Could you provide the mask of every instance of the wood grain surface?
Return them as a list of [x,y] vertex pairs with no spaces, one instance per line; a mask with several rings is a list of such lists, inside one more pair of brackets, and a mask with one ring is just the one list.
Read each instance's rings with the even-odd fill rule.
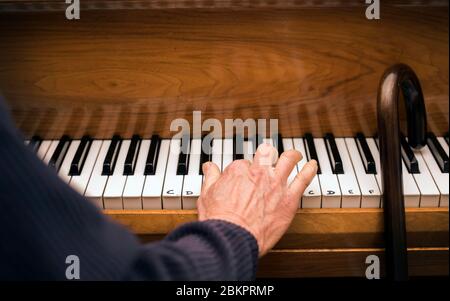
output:
[[[384,258],[384,249],[368,248],[366,249],[322,249],[300,250],[273,250],[260,260],[257,273],[257,277],[263,278],[267,277],[274,278],[278,277],[287,278],[293,277],[297,278],[306,277],[365,277],[365,271],[368,266],[365,262],[367,256],[371,255],[375,255],[380,258],[381,268],[381,276],[383,277],[385,273]],[[449,274],[449,249],[447,248],[408,248],[409,276],[443,276]]]
[[[293,249],[304,248],[378,248],[383,246],[383,213],[381,209],[299,209],[287,232],[275,248]],[[180,225],[184,223],[197,220],[196,210],[104,210],[107,216],[124,225],[134,233],[141,235],[142,239],[148,241],[160,238]],[[406,223],[408,235],[408,247],[441,247],[449,245],[448,231],[449,227],[449,213],[448,208],[407,208],[406,213]]]
[[81,20],[69,21],[59,12],[0,13],[0,90],[10,104],[17,124],[28,135],[37,134],[49,138],[58,138],[64,133],[77,137],[86,133],[99,138],[108,138],[115,132],[127,137],[136,132],[146,136],[156,132],[166,137],[171,136],[169,125],[173,119],[183,117],[191,120],[192,110],[201,110],[204,118],[278,118],[280,132],[285,136],[298,136],[307,131],[319,135],[331,130],[337,136],[350,136],[360,130],[371,136],[376,132],[375,109],[377,84],[385,68],[397,62],[410,64],[421,79],[427,107],[430,127],[439,135],[448,130],[448,5],[443,7],[429,6],[383,6],[381,20],[366,20],[363,7],[340,7],[313,9],[270,9],[234,10],[221,9],[157,10],[100,10],[82,12]]
[[[381,209],[300,209],[297,213],[289,229],[273,250],[259,261],[257,277],[364,277],[367,265],[364,261],[368,255],[379,255],[382,265],[382,274],[384,274],[384,259],[383,214]],[[449,215],[448,208],[425,208],[421,209],[407,208],[406,213],[406,218],[409,266],[410,276],[436,276],[448,275],[449,253]],[[164,235],[183,223],[197,220],[196,210],[129,211],[120,211],[106,210],[106,215],[125,226],[138,235],[143,242],[148,242],[162,239]]]

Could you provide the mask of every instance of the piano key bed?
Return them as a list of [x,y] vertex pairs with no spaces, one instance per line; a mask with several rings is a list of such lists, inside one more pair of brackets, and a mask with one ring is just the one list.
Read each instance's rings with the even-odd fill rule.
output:
[[[244,159],[251,160],[258,144],[257,139],[244,139],[238,136],[232,139],[213,139],[207,149],[202,148],[203,139],[193,139],[182,146],[181,139],[161,139],[155,135],[150,139],[142,139],[138,136],[128,139],[122,139],[116,135],[110,140],[93,140],[86,136],[79,140],[71,140],[65,135],[59,140],[42,140],[34,136],[28,143],[41,159],[55,170],[62,179],[82,194],[94,201],[101,209],[195,209],[195,202],[191,201],[200,195],[202,180],[201,164],[212,159],[223,171],[233,160]],[[319,167],[317,176],[306,190],[299,203],[299,208],[380,208],[382,192],[379,153],[376,139],[363,137],[360,133],[354,138],[336,138],[330,134],[323,138],[314,138],[308,133],[304,138],[284,138],[258,140],[277,145],[279,151],[295,149],[303,153],[304,157],[292,172],[290,180],[294,178],[296,174],[308,160],[314,159],[318,161]],[[448,143],[444,137],[437,137],[430,133],[426,146],[419,151],[411,150],[405,142],[402,147],[405,206],[427,208],[448,207],[449,197]]]
[[[337,138],[330,134],[323,138],[307,135],[303,137],[286,138],[274,137],[269,139],[236,137],[227,139],[213,139],[206,148],[202,149],[203,138],[191,139],[187,145],[182,145],[181,139],[162,139],[155,134],[148,139],[135,136],[131,139],[122,139],[116,136],[109,140],[94,140],[86,136],[79,140],[71,140],[65,136],[58,140],[45,140],[35,137],[26,142],[43,161],[54,169],[63,180],[91,200],[109,216],[123,224],[146,241],[158,239],[182,223],[196,220],[196,201],[201,191],[202,179],[201,164],[212,160],[223,171],[233,160],[242,159],[252,160],[256,147],[263,141],[274,145],[280,153],[284,150],[297,149],[305,156],[288,177],[290,182],[307,161],[313,159],[317,160],[321,168],[299,201],[299,209],[288,231],[274,249],[261,262],[258,275],[274,277],[361,276],[365,271],[365,257],[372,254],[383,256],[383,221],[380,164],[377,140],[359,134],[355,137]],[[448,275],[448,227],[449,174],[448,167],[449,146],[447,137],[437,137],[430,132],[426,147],[418,151],[402,148],[403,184],[411,275]],[[314,268],[314,264],[327,259],[327,267]],[[290,267],[294,261],[297,268]]]

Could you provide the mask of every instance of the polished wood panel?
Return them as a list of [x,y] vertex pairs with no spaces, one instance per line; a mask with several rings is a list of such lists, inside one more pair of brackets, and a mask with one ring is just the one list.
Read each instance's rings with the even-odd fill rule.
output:
[[[276,247],[285,249],[336,248],[379,248],[383,246],[383,211],[379,209],[299,209],[287,232]],[[106,215],[125,226],[133,232],[140,235],[144,241],[159,239],[165,234],[184,223],[197,220],[196,210],[125,210],[119,211],[105,210]],[[449,245],[449,213],[448,208],[422,208],[414,209],[406,209],[406,221],[409,247],[440,247]]]
[[[257,277],[364,277],[366,265],[365,260],[368,255],[379,255],[382,265],[382,275],[384,271],[384,264],[383,213],[381,209],[300,209],[287,232],[273,250],[259,261]],[[448,275],[449,253],[449,213],[448,208],[408,208],[406,212],[406,218],[409,268],[410,276],[425,276]],[[143,243],[162,239],[164,235],[183,223],[197,220],[196,210],[171,210],[151,211],[129,210],[121,211],[105,210],[106,215],[138,234]]]
[[368,21],[364,15],[364,6],[312,9],[285,9],[217,10],[211,9],[169,10],[85,11],[79,21],[66,21],[62,12],[0,13],[0,89],[10,104],[17,124],[28,135],[37,134],[49,138],[58,138],[63,133],[78,137],[86,133],[99,138],[106,138],[117,132],[127,137],[136,132],[146,136],[154,131],[168,137],[170,121],[181,116],[191,120],[192,110],[201,110],[204,118],[280,118],[280,132],[286,136],[298,136],[308,131],[318,136],[330,130],[337,136],[351,136],[358,130],[372,136],[376,131],[375,109],[378,80],[385,68],[396,62],[408,63],[416,72],[422,81],[430,128],[440,135],[448,129],[448,6],[396,6],[384,5],[380,21]]
[[[320,249],[298,250],[273,250],[260,260],[258,267],[257,277],[271,277],[269,278],[279,277],[365,277],[365,270],[368,265],[365,264],[366,257],[370,255],[375,255],[379,256],[381,265],[381,275],[383,276],[385,272],[384,259],[384,249],[366,248],[368,249]],[[443,248],[408,248],[409,276],[441,276],[449,274],[449,250],[447,246]]]

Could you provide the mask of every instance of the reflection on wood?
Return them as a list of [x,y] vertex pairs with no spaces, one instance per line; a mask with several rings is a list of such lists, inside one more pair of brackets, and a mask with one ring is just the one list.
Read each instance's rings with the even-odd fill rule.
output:
[[[430,121],[437,135],[443,134],[448,127],[448,6],[397,7],[387,6],[383,9],[382,22],[366,20],[362,7],[312,10],[306,9],[273,10],[261,9],[231,11],[191,9],[187,10],[85,11],[80,21],[68,22],[58,12],[36,13],[0,13],[0,35],[2,46],[0,53],[0,89],[11,105],[16,121],[30,115],[26,123],[20,121],[20,126],[27,136],[34,134],[33,119],[44,118],[49,108],[58,112],[58,120],[39,120],[41,135],[47,138],[59,138],[62,126],[67,126],[64,132],[75,137],[87,132],[98,138],[109,138],[115,131],[128,138],[136,132],[133,124],[138,123],[142,136],[149,136],[149,129],[166,137],[172,135],[169,131],[170,122],[177,117],[191,118],[192,110],[201,110],[204,118],[280,118],[279,127],[283,136],[298,136],[308,131],[318,136],[331,129],[336,136],[351,136],[359,130],[370,136],[376,132],[375,112],[376,86],[385,67],[397,62],[405,62],[416,70],[422,83]],[[80,106],[84,109],[80,114],[89,114],[100,109],[103,118],[82,132],[75,123],[63,124]],[[329,120],[324,120],[325,109]]]

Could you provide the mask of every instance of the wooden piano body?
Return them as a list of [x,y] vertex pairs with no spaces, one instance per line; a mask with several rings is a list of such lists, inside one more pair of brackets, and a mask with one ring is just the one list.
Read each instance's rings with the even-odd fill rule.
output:
[[[385,68],[397,62],[409,64],[418,74],[423,87],[430,129],[441,135],[448,131],[448,1],[381,1],[381,20],[366,20],[363,1],[234,1],[226,0],[204,1],[106,1],[81,1],[81,20],[66,20],[64,1],[41,0],[27,1],[0,0],[0,91],[9,103],[17,125],[27,136],[38,134],[43,138],[56,139],[65,133],[77,139],[86,133],[96,138],[109,138],[115,133],[128,138],[137,133],[147,138],[152,132],[170,138],[169,124],[174,118],[192,119],[192,111],[201,110],[204,118],[279,118],[279,131],[286,137],[301,136],[307,131],[319,136],[331,131],[336,137],[353,137],[358,130],[372,137],[376,132],[376,94],[378,82]],[[260,261],[259,277],[311,277],[364,276],[366,256],[372,254],[383,256],[383,209],[299,209],[290,229],[273,251]],[[407,209],[408,250],[411,276],[448,275],[449,237],[448,207]],[[146,241],[159,238],[183,222],[196,220],[195,210],[106,211],[106,214],[128,227]]]

